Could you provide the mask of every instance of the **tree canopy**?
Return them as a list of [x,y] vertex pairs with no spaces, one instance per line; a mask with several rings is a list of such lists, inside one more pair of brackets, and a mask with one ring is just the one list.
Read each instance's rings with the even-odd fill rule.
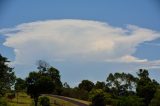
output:
[[[60,78],[59,71],[56,69],[52,67],[44,67],[42,68],[38,68],[39,70],[38,72],[32,71],[34,72],[30,72],[28,77],[26,79],[27,88],[27,92],[33,99],[34,97],[35,106],[37,106],[38,98],[41,94],[44,94],[56,92],[56,94],[62,85]],[[41,67],[40,65],[39,67]]]
[[9,67],[8,64],[9,61],[8,60],[5,56],[4,58],[0,53],[0,95],[4,95],[6,91],[10,89],[10,87],[14,84],[16,76],[15,78],[15,75],[13,71],[13,68]]

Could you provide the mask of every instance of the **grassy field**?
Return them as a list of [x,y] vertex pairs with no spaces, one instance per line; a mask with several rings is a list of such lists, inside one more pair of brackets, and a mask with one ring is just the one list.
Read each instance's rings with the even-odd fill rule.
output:
[[32,106],[32,99],[29,97],[31,96],[29,96],[25,93],[21,92],[20,94],[19,92],[17,96],[16,94],[16,97],[14,99],[10,100],[8,98],[9,105],[12,106]]
[[[29,96],[25,93],[23,92],[19,93],[18,92],[18,97],[16,94],[16,98],[15,98],[11,100],[7,99],[9,104],[9,106],[35,106],[33,104],[33,100],[29,97],[31,96]],[[48,96],[50,100],[51,106],[78,106],[74,104],[67,101],[62,100],[57,98]],[[74,100],[82,102],[87,104],[89,103],[81,100],[75,99]]]

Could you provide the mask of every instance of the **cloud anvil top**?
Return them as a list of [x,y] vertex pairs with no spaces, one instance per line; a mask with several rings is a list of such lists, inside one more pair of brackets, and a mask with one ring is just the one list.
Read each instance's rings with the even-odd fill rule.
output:
[[[136,47],[140,44],[146,41],[151,41],[160,38],[160,33],[150,29],[142,28],[137,26],[131,25],[126,26],[126,28],[116,27],[112,26],[107,23],[96,21],[86,20],[66,19],[61,20],[55,20],[39,21],[27,23],[20,24],[13,28],[0,29],[0,33],[7,36],[7,38],[3,45],[13,48],[16,56],[14,64],[24,63],[28,63],[33,62],[40,58],[44,58],[51,60],[64,60],[64,61],[69,59],[73,60],[94,61],[119,62],[147,62],[147,59],[140,59],[132,55],[136,52]],[[40,52],[44,50],[46,52]]]

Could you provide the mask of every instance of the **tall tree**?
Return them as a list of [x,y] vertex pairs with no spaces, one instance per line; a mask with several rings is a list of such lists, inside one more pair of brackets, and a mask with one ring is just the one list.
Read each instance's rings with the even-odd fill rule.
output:
[[37,69],[38,69],[40,73],[44,73],[48,70],[50,66],[49,63],[45,62],[47,61],[42,60],[38,60],[36,63],[37,65]]
[[97,81],[95,85],[95,88],[98,89],[105,89],[105,85],[106,87],[105,82],[103,82]]
[[41,60],[40,62],[39,60],[38,67],[38,72],[30,72],[28,77],[26,78],[27,88],[27,93],[31,95],[32,98],[34,98],[35,104],[35,106],[37,106],[38,98],[41,95],[39,94],[48,93],[53,93],[53,92],[57,94],[60,94],[61,90],[62,84],[60,77],[60,73],[59,72],[56,68],[52,67],[46,62]]
[[28,77],[26,79],[27,89],[27,93],[32,96],[30,97],[34,99],[35,106],[37,106],[39,96],[41,95],[39,94],[49,93],[53,92],[53,91],[55,87],[55,86],[51,78],[50,77],[41,75],[39,72],[30,72]]
[[62,89],[61,89],[63,85],[62,86],[61,77],[59,71],[60,70],[55,69],[57,68],[51,67],[47,70],[46,74],[49,78],[50,77],[55,85],[55,88],[54,93],[59,95],[60,94]]
[[107,80],[107,84],[111,89],[111,90],[113,93],[114,94],[118,96],[123,95],[127,94],[126,93],[128,94],[128,91],[132,91],[133,89],[136,85],[136,79],[133,75],[124,73],[116,73],[112,74],[113,73],[109,74],[109,77],[108,75],[106,82]]
[[89,92],[90,91],[91,91],[94,86],[94,83],[88,80],[84,80],[79,84],[79,88],[85,90]]
[[160,106],[160,89],[159,87],[156,91],[155,95],[154,96],[149,105],[150,106]]
[[17,91],[22,91],[26,89],[26,84],[25,80],[24,80],[20,78],[16,78],[15,89]]
[[0,53],[0,95],[4,95],[7,90],[11,88],[10,87],[14,84],[15,80],[15,74],[14,76],[13,68],[10,67],[6,64],[9,62],[7,58],[2,56]]
[[137,89],[136,87],[137,94],[139,97],[144,98],[144,102],[146,106],[148,106],[156,91],[157,84],[156,86],[155,82],[152,81],[149,77],[149,75],[148,70],[142,69],[141,68],[137,74],[139,78],[137,84]]

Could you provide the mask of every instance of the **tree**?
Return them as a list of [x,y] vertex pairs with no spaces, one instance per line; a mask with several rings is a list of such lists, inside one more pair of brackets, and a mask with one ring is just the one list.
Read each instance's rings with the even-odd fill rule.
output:
[[97,81],[95,85],[95,89],[104,89],[105,87],[105,82],[103,82]]
[[43,60],[39,60],[37,63],[38,67],[37,65],[37,70],[38,68],[39,72],[41,75],[50,77],[55,85],[54,93],[56,94],[60,94],[62,90],[62,84],[60,75],[59,70],[49,65],[49,63],[47,63],[47,62]]
[[59,70],[53,67],[51,67],[47,70],[46,74],[49,78],[50,77],[55,85],[55,88],[54,93],[60,95],[62,90],[62,85],[63,87],[61,80],[61,78]]
[[2,97],[9,88],[10,90],[10,87],[14,84],[15,80],[15,76],[13,70],[14,69],[10,67],[6,64],[9,62],[7,58],[2,56],[0,53],[0,94]]
[[46,61],[42,60],[38,60],[37,63],[37,69],[39,70],[40,74],[41,72],[44,73],[47,71],[50,66]]
[[17,104],[18,102],[18,94],[21,90],[22,91],[26,90],[26,84],[25,80],[21,79],[22,78],[17,78],[16,81],[15,85],[15,89],[17,96]]
[[37,106],[38,99],[40,95],[41,94],[48,93],[52,93],[55,87],[55,86],[51,78],[47,76],[44,76],[37,72],[30,72],[28,77],[26,79],[27,89],[27,93],[32,96],[30,97],[34,99],[35,106]]
[[123,73],[116,73],[112,74],[113,73],[109,74],[109,77],[108,75],[106,82],[107,80],[107,84],[111,89],[112,93],[117,96],[124,95],[126,95],[130,92],[132,92],[132,90],[136,85],[136,83],[137,79],[132,75],[128,73],[129,74]]
[[27,93],[34,99],[35,105],[36,106],[37,106],[38,98],[41,95],[39,94],[49,93],[53,93],[53,92],[57,94],[60,94],[62,85],[62,83],[60,79],[60,75],[58,70],[53,67],[52,67],[45,62],[41,60],[39,63],[38,70],[40,71],[36,72],[30,72],[28,77],[26,79],[27,89]]
[[154,95],[154,96],[149,105],[150,106],[160,106],[160,89],[157,89],[155,94]]
[[91,102],[91,106],[106,106],[106,103],[105,94],[102,89],[92,89],[90,93],[89,94],[89,99],[90,97],[92,104]]
[[22,78],[17,78],[16,81],[15,86],[15,90],[18,91],[22,91],[26,89],[26,84],[25,80],[21,79]]
[[81,89],[83,89],[89,92],[90,91],[91,91],[94,86],[94,83],[88,80],[84,80],[77,86]]
[[70,88],[69,84],[66,82],[63,84],[64,89],[65,88]]
[[157,84],[156,86],[155,82],[151,82],[153,81],[149,78],[149,75],[148,70],[142,69],[141,68],[137,74],[139,78],[137,83],[137,87],[136,90],[137,94],[139,97],[144,98],[144,102],[146,106],[148,106],[156,91]]
[[139,96],[124,96],[119,98],[118,106],[144,106],[143,99],[138,97]]

